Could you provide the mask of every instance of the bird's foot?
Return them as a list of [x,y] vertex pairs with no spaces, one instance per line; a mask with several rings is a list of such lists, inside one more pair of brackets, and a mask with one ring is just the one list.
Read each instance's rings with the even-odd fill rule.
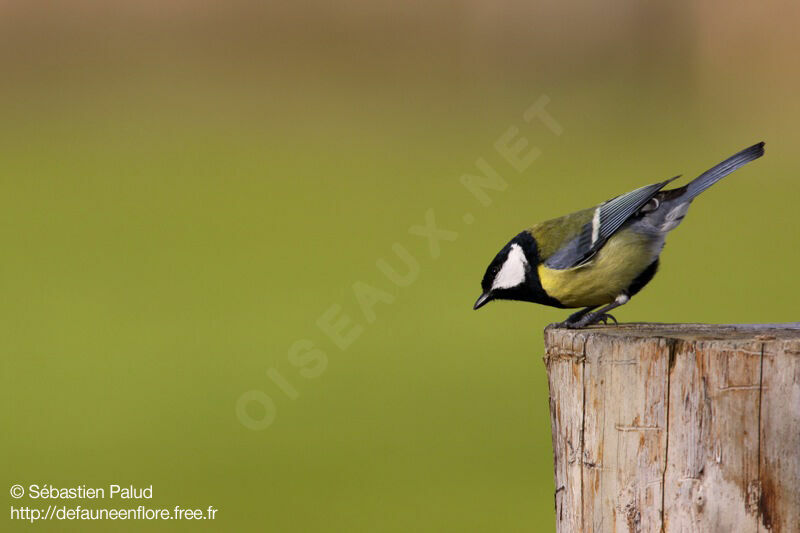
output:
[[605,325],[608,325],[609,321],[610,320],[614,322],[614,325],[618,325],[618,322],[616,318],[612,315],[608,313],[603,313],[601,314],[600,314],[597,321],[601,322]]
[[607,325],[610,319],[617,326],[618,322],[614,316],[607,313],[591,312],[586,314],[578,320],[574,321],[566,320],[562,322],[552,325],[557,328],[576,329],[580,329],[601,322],[605,325]]

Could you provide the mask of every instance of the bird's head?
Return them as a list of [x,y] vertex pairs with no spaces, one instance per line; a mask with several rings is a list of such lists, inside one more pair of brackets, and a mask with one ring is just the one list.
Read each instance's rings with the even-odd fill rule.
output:
[[492,261],[487,268],[482,281],[482,293],[474,305],[474,309],[478,309],[490,301],[498,299],[534,301],[535,295],[531,285],[532,277],[536,276],[535,270],[538,262],[537,250],[535,241],[529,232],[523,231],[502,248]]

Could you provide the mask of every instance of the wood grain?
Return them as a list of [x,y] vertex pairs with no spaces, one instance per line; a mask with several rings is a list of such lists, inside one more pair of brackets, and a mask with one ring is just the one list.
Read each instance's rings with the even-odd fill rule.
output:
[[545,362],[548,374],[554,462],[557,531],[702,531],[781,532],[800,531],[800,323],[755,325],[639,324],[571,330],[551,328],[545,329]]

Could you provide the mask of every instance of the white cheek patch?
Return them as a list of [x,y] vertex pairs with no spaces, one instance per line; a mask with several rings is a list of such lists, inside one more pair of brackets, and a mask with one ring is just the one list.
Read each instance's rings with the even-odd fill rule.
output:
[[492,285],[492,289],[506,289],[518,286],[524,282],[528,264],[527,260],[521,248],[518,244],[512,244],[506,260],[494,280]]

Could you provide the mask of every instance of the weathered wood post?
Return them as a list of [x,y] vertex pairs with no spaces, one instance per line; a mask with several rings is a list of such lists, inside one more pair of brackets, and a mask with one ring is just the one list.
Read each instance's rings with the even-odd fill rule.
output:
[[800,323],[760,325],[636,324],[575,330],[546,328],[545,337],[555,471],[555,496],[557,531],[562,532],[601,531],[800,532]]

